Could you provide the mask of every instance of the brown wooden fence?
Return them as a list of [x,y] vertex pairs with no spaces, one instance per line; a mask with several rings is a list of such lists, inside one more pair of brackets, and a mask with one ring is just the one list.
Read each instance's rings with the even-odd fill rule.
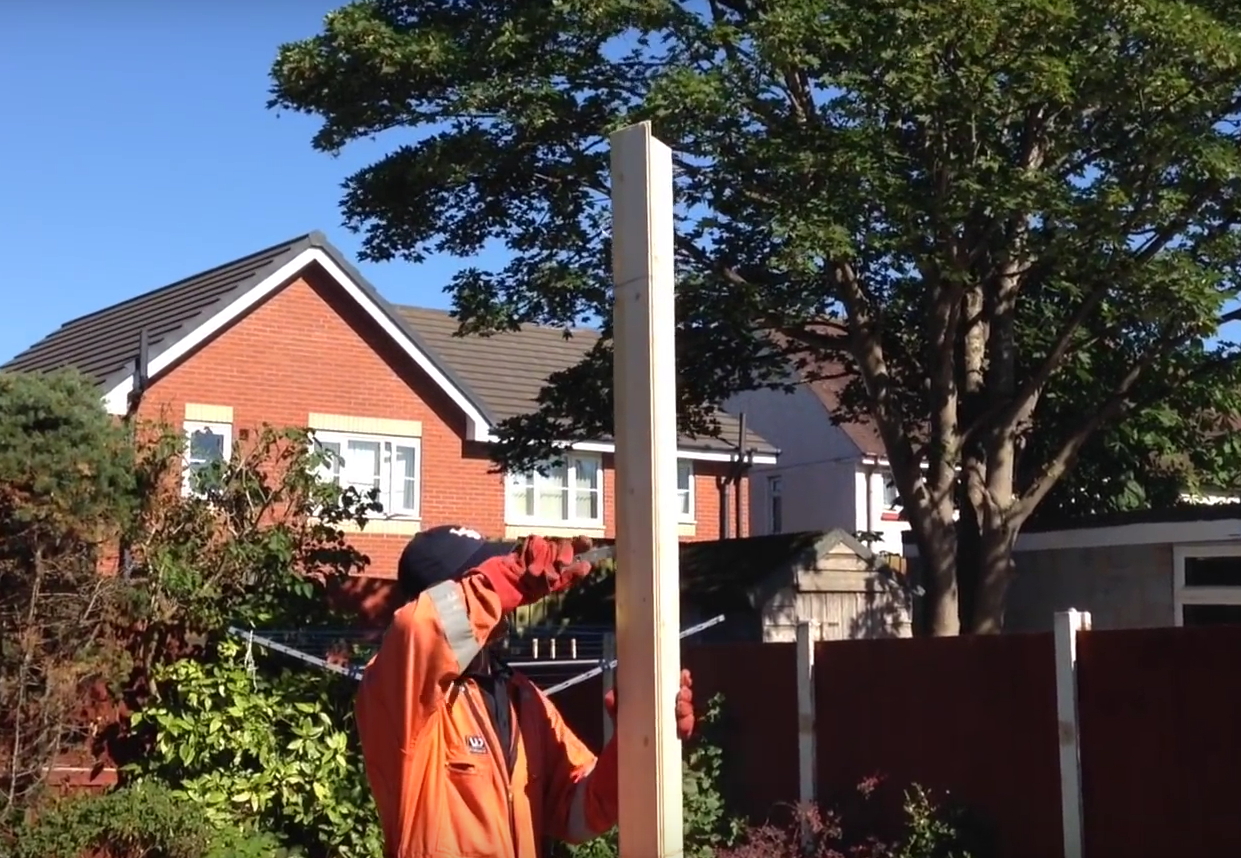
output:
[[[1047,858],[1061,854],[1057,725],[1052,638],[1048,635],[845,641],[818,645],[816,655],[817,792],[822,803],[842,803],[865,776],[880,775],[900,792],[916,783],[972,811],[974,831],[1006,858]],[[899,807],[887,806],[883,821],[894,825]]]
[[[693,673],[695,699],[701,706],[718,693],[726,700],[717,731],[728,751],[725,761],[724,791],[738,811],[763,819],[776,803],[796,800],[798,771],[795,653],[792,644],[722,644],[682,646],[682,664]],[[575,732],[596,751],[602,746],[602,681],[595,679],[572,687],[554,697],[557,707]]]
[[1241,627],[1212,627],[1090,632],[1079,637],[1078,668],[1085,839],[1088,858],[1241,855]]
[[[1056,858],[1063,856],[1054,655],[1051,634],[949,639],[906,639],[831,642],[817,645],[815,675],[818,798],[826,805],[849,799],[861,779],[878,773],[900,788],[916,782],[972,810],[972,826],[1001,858]],[[1082,632],[1078,647],[1078,701],[1086,858],[1241,855],[1241,733],[1241,627]],[[682,662],[695,673],[696,697],[725,694],[726,793],[746,812],[761,819],[778,802],[796,801],[798,784],[796,661],[792,644],[685,645]],[[602,724],[599,683],[577,686],[556,699],[569,722],[596,748]]]

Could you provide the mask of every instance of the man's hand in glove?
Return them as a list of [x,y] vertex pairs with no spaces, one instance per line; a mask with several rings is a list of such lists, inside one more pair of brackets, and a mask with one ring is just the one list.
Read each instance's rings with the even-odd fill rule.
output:
[[502,609],[506,612],[538,601],[548,594],[563,591],[589,574],[592,568],[589,562],[573,560],[576,556],[590,549],[592,541],[585,537],[576,537],[570,540],[531,536],[522,541],[512,553],[487,560],[476,571],[487,578],[501,600]]
[[[674,716],[678,739],[685,740],[692,736],[695,724],[695,716],[693,706],[692,677],[689,670],[682,669],[680,677],[680,685],[674,703]],[[609,715],[615,723],[617,702],[617,688],[615,687],[605,695],[605,706]]]

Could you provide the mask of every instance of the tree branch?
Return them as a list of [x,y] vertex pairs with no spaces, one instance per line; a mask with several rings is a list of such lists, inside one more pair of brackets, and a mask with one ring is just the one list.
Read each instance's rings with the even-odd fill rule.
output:
[[[1152,365],[1188,340],[1189,336],[1181,335],[1176,337],[1165,338],[1161,345],[1148,350],[1142,360],[1138,361],[1122,379],[1113,393],[1078,429],[1069,436],[1056,454],[1040,471],[1014,506],[1010,520],[1020,526],[1069,469],[1093,434],[1109,421],[1129,410],[1151,404],[1151,399],[1130,401],[1127,396],[1143,373]],[[1241,353],[1216,360],[1204,362],[1186,377],[1187,381],[1231,365],[1241,362]],[[1241,319],[1241,308],[1221,316],[1221,322]]]

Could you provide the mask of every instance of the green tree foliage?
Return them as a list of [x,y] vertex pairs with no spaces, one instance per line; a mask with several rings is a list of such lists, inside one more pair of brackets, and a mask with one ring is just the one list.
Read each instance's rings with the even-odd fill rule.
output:
[[67,372],[44,376],[0,372],[0,821],[21,805],[42,786],[49,764],[66,745],[82,740],[79,716],[84,689],[94,682],[110,683],[123,675],[128,663],[124,651],[110,631],[117,617],[117,583],[96,574],[101,549],[117,536],[134,509],[131,449],[121,428],[105,413],[93,385],[78,375]]
[[[1161,494],[1235,456],[1208,443],[1237,405],[1235,349],[1212,339],[1222,322],[1235,319],[1241,6],[1216,0],[960,0],[949,2],[834,0],[541,0],[529,3],[368,0],[327,15],[321,34],[282,47],[273,67],[273,106],[320,117],[314,147],[333,154],[353,141],[394,131],[391,152],[346,180],[345,222],[364,233],[365,258],[421,260],[438,252],[468,257],[501,243],[513,256],[500,270],[464,269],[449,285],[465,333],[600,318],[605,337],[579,366],[553,376],[536,414],[507,422],[499,454],[507,465],[529,466],[558,438],[597,437],[611,428],[608,133],[645,119],[676,154],[679,388],[683,430],[711,433],[710,407],[738,389],[786,385],[789,362],[808,376],[843,371],[852,379],[842,420],[868,414],[880,430],[925,571],[934,632],[998,630],[1018,531],[1061,484],[1070,509],[1106,508]],[[1064,483],[1087,450],[1100,464]]]
[[319,626],[332,619],[325,592],[332,580],[362,570],[369,560],[347,542],[342,524],[364,527],[367,515],[380,508],[373,493],[367,495],[320,480],[318,475],[334,454],[316,444],[305,429],[264,427],[235,449],[232,459],[209,466],[194,474],[191,494],[183,493],[181,438],[160,425],[149,425],[139,431],[138,471],[142,502],[139,515],[129,531],[130,567],[126,572],[131,599],[130,612],[143,631],[141,648],[147,665],[159,659],[172,643],[190,634],[218,633],[227,623],[280,628]]
[[[95,384],[73,373],[0,375],[0,786],[0,833],[12,834],[24,811],[36,808],[47,818],[41,787],[50,767],[70,754],[79,762],[105,737],[113,754],[130,754],[161,735],[142,714],[132,723],[137,732],[116,734],[99,716],[123,698],[130,707],[145,702],[140,690],[153,678],[155,691],[199,706],[198,678],[211,670],[216,697],[238,690],[226,683],[230,650],[217,648],[228,624],[306,628],[343,623],[330,607],[329,588],[342,576],[361,570],[368,560],[347,543],[341,525],[361,526],[378,505],[374,498],[321,481],[317,476],[332,454],[316,445],[307,431],[264,427],[236,445],[232,459],[195,473],[188,493],[183,480],[183,433],[157,423],[124,426],[105,413]],[[291,706],[307,706],[304,692],[322,678],[308,677],[267,691],[266,705],[279,712],[279,693],[289,696]],[[104,811],[83,804],[63,837],[92,836],[87,823]],[[240,756],[253,752],[253,732],[232,728],[222,736]],[[140,827],[105,847],[120,855],[150,833]],[[195,784],[164,767],[165,783],[182,796]],[[301,819],[285,802],[282,835]],[[153,854],[173,854],[168,841],[148,845]],[[324,788],[320,784],[307,786],[309,802]],[[337,748],[334,738],[319,749],[326,755]],[[39,837],[60,837],[44,825]],[[161,725],[170,732],[179,722]]]

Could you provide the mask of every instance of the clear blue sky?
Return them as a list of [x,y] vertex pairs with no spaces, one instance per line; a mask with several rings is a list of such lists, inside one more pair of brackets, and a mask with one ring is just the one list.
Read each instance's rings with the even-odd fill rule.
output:
[[[380,146],[363,143],[334,158],[310,149],[315,120],[266,110],[269,69],[279,44],[318,33],[323,14],[343,3],[326,0],[263,0],[259,2],[187,4],[140,0],[64,3],[51,0],[0,1],[0,242],[5,274],[0,284],[0,362],[5,361],[65,321],[316,228],[356,262],[358,239],[340,224],[340,181],[381,154]],[[446,257],[423,264],[360,265],[364,274],[389,298],[402,303],[448,307],[442,287],[467,262]],[[481,259],[488,267],[504,260]]]

